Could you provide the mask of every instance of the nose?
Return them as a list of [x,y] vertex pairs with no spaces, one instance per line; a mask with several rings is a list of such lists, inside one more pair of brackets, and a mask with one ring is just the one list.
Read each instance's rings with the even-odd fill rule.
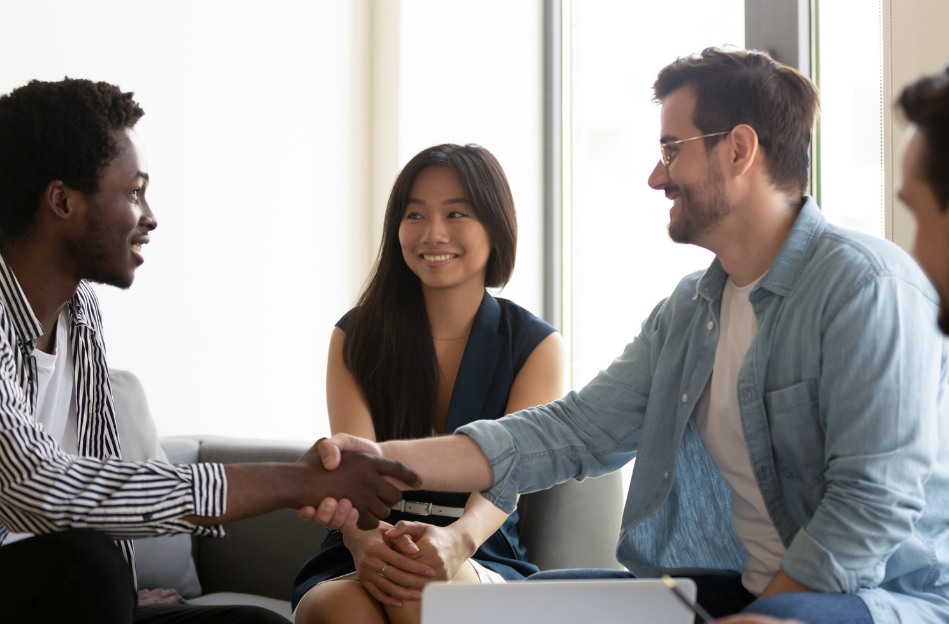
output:
[[141,202],[141,213],[139,221],[139,226],[151,231],[157,228],[158,222],[146,199]]
[[437,217],[429,219],[422,238],[422,243],[427,244],[432,244],[447,243],[450,238],[443,219]]
[[648,178],[648,185],[655,190],[663,190],[671,181],[669,177],[667,168],[661,160],[657,162],[656,166]]

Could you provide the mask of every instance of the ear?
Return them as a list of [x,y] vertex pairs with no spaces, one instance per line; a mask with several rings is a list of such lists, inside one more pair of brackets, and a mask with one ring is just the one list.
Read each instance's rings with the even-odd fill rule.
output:
[[47,186],[41,198],[40,212],[64,221],[74,218],[76,214],[81,208],[82,200],[81,193],[71,188],[61,180],[52,180]]
[[726,139],[730,148],[726,154],[729,160],[726,164],[734,177],[739,177],[745,174],[756,161],[759,150],[759,145],[757,133],[752,127],[746,124],[739,124],[733,128],[731,133]]

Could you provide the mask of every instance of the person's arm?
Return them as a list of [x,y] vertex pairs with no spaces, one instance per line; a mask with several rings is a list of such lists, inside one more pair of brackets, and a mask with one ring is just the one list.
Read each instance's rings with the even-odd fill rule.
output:
[[375,528],[380,520],[388,516],[391,506],[401,499],[401,490],[386,480],[385,476],[400,481],[417,483],[413,473],[397,462],[359,453],[350,453],[343,457],[339,468],[329,472],[323,466],[315,444],[301,459],[294,463],[252,463],[227,465],[223,467],[227,481],[226,509],[222,513],[211,516],[197,514],[186,516],[184,521],[207,526],[256,516],[278,509],[319,505],[323,499],[348,499],[358,514],[358,526],[364,529]]
[[876,587],[884,579],[886,561],[905,539],[910,537],[926,503],[925,485],[935,466],[939,451],[939,409],[947,383],[943,368],[947,345],[933,323],[938,306],[918,284],[909,283],[897,275],[881,274],[868,283],[855,284],[822,328],[822,359],[817,406],[824,440],[824,495],[809,521],[795,535],[780,566],[789,579],[815,591],[853,593],[861,589]]
[[[422,523],[399,522],[394,529],[386,533],[386,539],[399,545],[403,552],[409,544],[422,554],[416,559],[432,566],[436,572],[435,580],[451,580],[465,561],[474,555],[484,542],[500,528],[509,516],[476,492],[469,497],[463,516],[445,528]],[[565,350],[562,337],[556,333],[551,333],[532,352],[518,373],[511,388],[505,414],[553,401],[564,394],[564,378]],[[411,536],[411,542],[399,541],[402,535]]]
[[377,520],[369,512],[370,508],[384,515],[383,509],[401,496],[382,476],[414,480],[413,473],[366,456],[345,458],[343,464],[351,463],[350,476],[340,479],[325,470],[314,447],[298,464],[224,466],[216,464],[173,465],[158,461],[138,462],[70,456],[41,428],[36,426],[28,410],[26,398],[15,377],[14,354],[6,333],[0,333],[0,521],[8,530],[44,534],[76,527],[93,528],[117,539],[142,537],[183,531],[204,535],[222,535],[220,522],[286,506],[318,505],[324,497],[352,496],[351,486],[365,489],[358,507],[368,515],[360,519],[370,526]]
[[663,300],[643,324],[641,333],[610,366],[578,392],[571,392],[556,402],[519,411],[495,421],[478,421],[460,428],[455,435],[428,439],[386,442],[382,445],[356,437],[341,435],[322,441],[321,450],[325,466],[331,470],[336,464],[339,450],[357,450],[368,453],[379,453],[405,463],[418,473],[428,490],[449,491],[479,491],[488,500],[505,512],[514,511],[518,494],[545,489],[570,479],[599,476],[619,469],[634,457],[638,446],[652,379],[651,351],[661,348],[662,317],[666,304]]
[[796,581],[787,575],[783,570],[779,570],[766,587],[758,597],[759,599],[778,594],[787,593],[805,593],[815,591]]

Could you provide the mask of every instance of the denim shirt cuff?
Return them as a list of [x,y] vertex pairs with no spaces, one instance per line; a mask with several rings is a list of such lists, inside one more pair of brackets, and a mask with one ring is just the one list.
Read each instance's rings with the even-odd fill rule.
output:
[[484,498],[506,513],[512,513],[516,508],[517,503],[519,466],[518,455],[513,436],[504,426],[495,421],[480,420],[461,427],[455,431],[468,436],[477,443],[488,460],[493,470],[494,486],[489,490],[481,494]]
[[817,592],[832,593],[855,593],[859,588],[859,582],[856,574],[841,567],[832,553],[827,550],[807,534],[803,527],[793,539],[781,563],[781,569],[794,580]]

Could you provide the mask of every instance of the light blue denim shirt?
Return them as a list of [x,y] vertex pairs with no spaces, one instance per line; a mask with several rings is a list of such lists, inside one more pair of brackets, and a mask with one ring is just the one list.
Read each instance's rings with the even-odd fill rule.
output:
[[[818,591],[856,593],[867,603],[875,622],[949,622],[949,421],[947,417],[947,342],[936,329],[937,296],[912,259],[891,242],[828,225],[813,199],[808,198],[773,265],[749,296],[760,328],[741,366],[737,389],[747,453],[771,518],[788,552],[780,565],[792,578]],[[585,387],[552,404],[518,412],[496,421],[480,421],[459,429],[479,443],[494,469],[495,485],[485,496],[503,510],[513,510],[516,494],[542,490],[569,479],[599,476],[617,470],[636,457],[617,547],[617,559],[638,576],[742,570],[744,555],[732,525],[729,487],[706,452],[691,415],[710,378],[717,348],[721,295],[727,276],[717,259],[707,270],[685,277],[644,323],[640,334],[611,365]]]

